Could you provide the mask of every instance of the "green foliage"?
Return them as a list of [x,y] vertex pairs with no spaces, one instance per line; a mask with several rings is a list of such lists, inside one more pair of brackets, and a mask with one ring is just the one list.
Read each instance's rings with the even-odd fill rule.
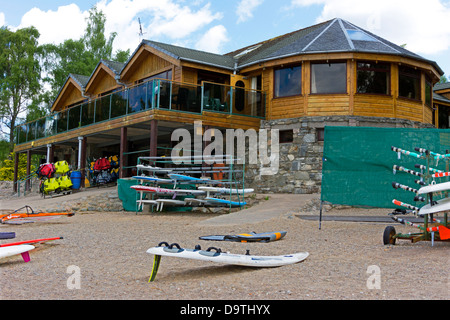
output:
[[69,39],[58,45],[50,44],[43,45],[43,66],[48,76],[43,80],[50,84],[51,88],[51,92],[41,98],[49,105],[56,99],[57,95],[67,79],[70,73],[75,74],[90,76],[101,59],[125,62],[128,58],[130,54],[129,50],[125,51],[119,50],[113,56],[112,48],[116,33],[111,33],[107,39],[105,36],[105,27],[106,19],[105,15],[94,6],[89,11],[89,16],[86,20],[87,25],[83,36],[78,40]]
[[[2,161],[2,164],[0,168],[0,181],[4,180],[11,181],[14,179],[14,153],[10,153],[9,157]],[[18,179],[25,177],[26,177],[26,172],[27,162],[26,155],[25,153],[21,153],[20,155],[19,153],[18,175]],[[30,165],[30,172],[34,172],[36,170],[34,165]]]
[[13,139],[14,131],[19,115],[27,110],[27,106],[40,89],[40,75],[41,69],[38,58],[40,53],[40,48],[38,44],[38,39],[40,35],[37,29],[33,27],[24,28],[13,31],[3,26],[0,30],[0,116],[3,124],[10,129],[10,152],[13,148]]

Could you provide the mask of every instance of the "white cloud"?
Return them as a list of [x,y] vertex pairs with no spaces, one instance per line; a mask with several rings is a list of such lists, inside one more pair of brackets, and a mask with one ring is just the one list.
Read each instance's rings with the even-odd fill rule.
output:
[[407,49],[419,54],[433,54],[440,53],[450,48],[450,29],[448,25],[450,18],[450,3],[438,0],[399,0],[395,1],[389,0],[366,1],[356,0],[292,0],[291,5],[298,6],[323,5],[323,9],[317,22],[321,22],[335,18],[341,18],[397,44],[407,44]]
[[5,18],[5,14],[2,12],[0,12],[0,26],[4,26],[6,23]]
[[62,42],[67,39],[79,39],[84,32],[85,20],[87,13],[81,11],[79,7],[75,4],[70,4],[70,5],[58,7],[57,11],[47,10],[49,11],[43,11],[35,7],[29,11],[24,15],[18,28],[22,28],[31,26],[35,26],[40,33],[39,43],[53,43],[57,44]]
[[258,6],[262,4],[263,0],[241,0],[237,7],[236,12],[238,16],[238,23],[243,22],[253,17],[253,12]]
[[227,36],[227,32],[226,28],[222,25],[218,25],[213,27],[207,31],[197,43],[196,45],[196,49],[214,53],[221,53],[221,50],[224,43],[229,41],[229,38]]
[[[213,21],[221,19],[223,15],[218,12],[213,12],[210,3],[202,6],[188,2],[180,2],[173,0],[160,0],[156,1],[140,0],[101,0],[96,3],[97,8],[105,14],[106,18],[105,32],[106,36],[113,32],[118,33],[114,43],[114,50],[120,49],[125,50],[129,49],[132,53],[140,42],[138,17],[140,19],[145,38],[167,42],[171,40],[184,41],[194,33],[200,31]],[[55,11],[43,11],[37,8],[33,8],[24,15],[18,28],[34,25],[40,32],[40,43],[60,43],[67,39],[79,39],[84,32],[86,24],[85,18],[88,17],[88,11],[83,11],[75,4],[61,6]],[[2,17],[0,14],[0,23]]]

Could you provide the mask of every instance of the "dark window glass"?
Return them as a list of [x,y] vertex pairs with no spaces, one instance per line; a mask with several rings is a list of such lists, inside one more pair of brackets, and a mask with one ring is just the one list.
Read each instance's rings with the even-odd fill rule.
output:
[[432,103],[432,87],[431,80],[427,77],[426,76],[425,87],[425,105],[431,107]]
[[421,92],[420,77],[421,75],[420,71],[408,67],[400,66],[399,69],[399,96],[411,99],[417,100],[421,100]]
[[280,130],[279,133],[279,142],[282,143],[292,143],[293,141],[293,130],[291,129],[289,130]]
[[297,67],[292,67],[281,69],[275,70],[275,81],[274,97],[281,97],[292,96],[301,94],[301,66],[295,66]]
[[316,64],[311,64],[311,93],[316,94],[341,93],[347,93],[347,80],[346,63],[320,63]]
[[363,62],[358,62],[357,67],[357,93],[382,94],[389,94],[390,74],[390,64],[381,63]]

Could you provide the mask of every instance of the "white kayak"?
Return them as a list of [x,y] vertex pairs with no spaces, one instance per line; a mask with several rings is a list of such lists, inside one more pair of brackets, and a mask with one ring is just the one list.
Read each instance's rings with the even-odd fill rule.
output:
[[0,258],[3,258],[15,255],[21,254],[25,262],[26,262],[30,261],[28,251],[33,250],[35,247],[33,245],[23,244],[21,245],[15,245],[3,247],[0,247]]
[[225,264],[255,267],[277,267],[300,262],[306,259],[310,253],[307,252],[302,252],[284,255],[270,256],[261,256],[242,254],[235,254],[223,252],[219,252],[216,250],[211,249],[206,250],[186,249],[176,247],[159,246],[147,249],[147,253],[162,256],[166,256],[190,259],[200,260]]

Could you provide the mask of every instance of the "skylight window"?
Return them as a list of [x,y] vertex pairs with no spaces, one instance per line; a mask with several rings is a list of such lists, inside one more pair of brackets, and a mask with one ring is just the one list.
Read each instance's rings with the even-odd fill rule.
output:
[[257,49],[262,45],[260,44],[258,45],[256,45],[247,49],[246,49],[238,54],[234,56],[234,58],[238,58],[253,51]]
[[346,30],[348,35],[351,40],[362,41],[377,41],[376,39],[370,36],[366,33],[362,31],[358,30],[352,30],[348,29]]

